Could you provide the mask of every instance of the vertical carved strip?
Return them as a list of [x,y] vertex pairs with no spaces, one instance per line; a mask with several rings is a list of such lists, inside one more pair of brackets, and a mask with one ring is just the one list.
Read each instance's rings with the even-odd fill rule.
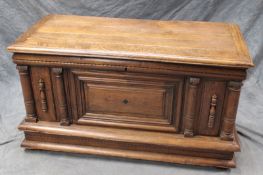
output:
[[39,82],[40,97],[41,101],[41,108],[43,112],[47,112],[48,110],[46,95],[45,90],[45,85],[43,79],[40,79]]
[[26,112],[26,116],[25,121],[28,122],[37,122],[37,117],[36,113],[35,104],[33,96],[33,92],[31,82],[29,71],[29,67],[27,66],[22,66],[18,65],[17,68],[19,72],[22,89],[23,93],[25,106]]
[[223,115],[223,120],[220,137],[221,137],[222,140],[233,140],[233,131],[235,126],[235,122],[239,99],[240,91],[242,84],[241,82],[234,82],[232,81],[228,83],[227,92],[225,103],[225,107]]
[[214,94],[211,98],[210,108],[209,115],[208,124],[208,128],[212,128],[214,127],[214,123],[216,111],[217,96],[217,95]]
[[61,119],[60,124],[64,126],[66,126],[70,125],[70,121],[68,115],[66,100],[66,96],[64,84],[62,72],[63,72],[62,68],[52,68],[52,71],[55,75],[56,90],[58,99],[59,111]]
[[187,104],[185,114],[185,121],[184,136],[188,137],[192,137],[194,134],[194,122],[196,115],[196,106],[198,91],[198,86],[200,82],[200,79],[198,78],[190,78],[189,81],[189,85],[187,97],[188,97],[187,102]]

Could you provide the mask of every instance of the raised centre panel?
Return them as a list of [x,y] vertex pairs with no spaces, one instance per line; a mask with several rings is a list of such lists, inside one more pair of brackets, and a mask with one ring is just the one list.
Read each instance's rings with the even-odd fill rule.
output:
[[147,74],[131,73],[123,72],[119,73],[98,71],[88,71],[80,69],[74,69],[69,71],[70,90],[72,113],[74,119],[74,123],[91,125],[105,125],[113,127],[119,127],[136,128],[150,130],[177,132],[179,125],[183,85],[184,79],[180,77],[175,77],[159,76]]

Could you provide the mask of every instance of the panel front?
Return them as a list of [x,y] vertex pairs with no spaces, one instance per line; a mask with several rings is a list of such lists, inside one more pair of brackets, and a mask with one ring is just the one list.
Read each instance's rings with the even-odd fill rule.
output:
[[155,77],[150,75],[124,73],[104,72],[92,72],[80,70],[72,70],[70,73],[71,88],[71,98],[73,102],[73,112],[75,123],[84,124],[106,125],[108,126],[119,127],[138,128],[150,130],[156,130],[176,132],[179,124],[182,95],[183,78],[171,78],[159,76]]

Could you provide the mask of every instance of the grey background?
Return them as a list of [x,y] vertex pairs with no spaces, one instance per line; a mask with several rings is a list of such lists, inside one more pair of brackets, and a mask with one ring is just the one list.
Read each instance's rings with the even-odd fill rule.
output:
[[[164,175],[179,174],[185,174],[189,175],[194,174],[243,174],[245,175],[262,174],[263,170],[263,126],[263,95],[262,91],[263,83],[263,64],[262,60],[263,54],[263,0],[169,0],[163,1],[159,0],[144,0],[130,1],[118,0],[114,1],[100,0],[93,0],[87,1],[81,0],[75,1],[59,0],[13,0],[0,0],[0,117],[0,175],[9,174],[50,174],[71,174],[160,174]],[[223,170],[218,169],[160,163],[144,161],[131,160],[83,155],[36,151],[25,151],[19,146],[24,134],[16,129],[17,125],[22,121],[25,114],[22,95],[19,78],[11,59],[11,54],[6,51],[6,47],[30,26],[42,17],[50,13],[84,15],[117,17],[128,18],[136,18],[182,20],[217,21],[238,23],[239,24],[247,42],[256,67],[249,70],[247,79],[244,83],[242,90],[240,104],[238,110],[237,127],[241,142],[242,152],[237,154],[237,169]]]

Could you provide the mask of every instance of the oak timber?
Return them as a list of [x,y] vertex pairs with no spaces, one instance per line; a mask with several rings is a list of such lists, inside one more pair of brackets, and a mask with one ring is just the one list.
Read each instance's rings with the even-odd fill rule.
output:
[[[235,132],[235,138],[233,142],[222,141],[217,138],[201,136],[199,137],[185,139],[179,135],[160,133],[152,134],[151,132],[122,129],[108,128],[104,128],[93,126],[88,127],[75,125],[71,125],[71,127],[59,126],[59,123],[41,122],[36,123],[23,123],[18,127],[26,133],[26,138],[21,145],[29,149],[39,149],[55,151],[59,151],[79,153],[85,153],[99,155],[115,156],[119,157],[140,159],[149,160],[153,160],[165,162],[195,165],[225,167],[235,167],[235,163],[232,157],[232,151],[240,151],[240,147]],[[222,160],[214,159],[216,157]],[[201,158],[201,155],[206,158]]]
[[98,17],[70,16],[58,15],[49,15],[32,27],[29,31],[25,33],[12,45],[7,48],[10,52],[25,53],[44,54],[98,57],[119,59],[166,62],[171,63],[179,63],[231,67],[247,68],[253,66],[248,50],[240,33],[238,26],[233,24],[205,22],[141,20]]
[[176,163],[229,168],[235,167],[234,153],[240,151],[240,146],[235,128],[235,123],[242,83],[246,76],[246,70],[253,65],[251,58],[241,33],[237,25],[228,23],[181,21],[165,21],[58,15],[49,15],[38,22],[18,38],[16,42],[8,47],[9,51],[14,52],[13,61],[17,65],[24,97],[26,113],[25,121],[19,125],[19,129],[25,132],[25,139],[21,145],[27,149],[35,149],[121,157]]

